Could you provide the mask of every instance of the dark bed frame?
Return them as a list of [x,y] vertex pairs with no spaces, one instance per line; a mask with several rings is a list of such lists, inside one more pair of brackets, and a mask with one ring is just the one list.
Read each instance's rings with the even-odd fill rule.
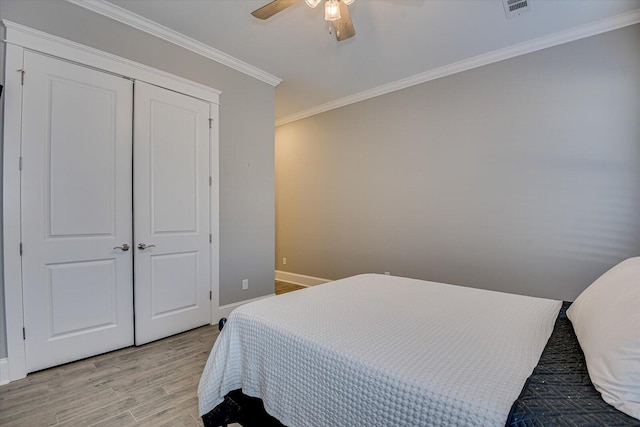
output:
[[202,417],[205,426],[225,426],[231,423],[238,423],[245,427],[286,427],[275,418],[268,414],[265,410],[261,399],[247,396],[240,390],[234,390],[226,395],[224,401],[211,411]]
[[[558,426],[640,426],[640,420],[635,419],[617,410],[605,402],[590,380],[587,370],[585,359],[570,321],[565,314],[570,302],[564,302],[556,320],[553,331],[537,365],[531,375],[526,381],[521,394],[512,406],[506,423],[508,427]],[[224,402],[202,417],[205,427],[217,427],[236,422],[245,427],[285,427],[279,421],[267,413],[260,399],[244,395],[241,390],[234,390],[225,396]]]

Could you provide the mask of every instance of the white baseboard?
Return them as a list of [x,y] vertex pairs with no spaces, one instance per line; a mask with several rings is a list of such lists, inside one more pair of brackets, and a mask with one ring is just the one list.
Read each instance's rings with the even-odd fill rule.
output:
[[229,317],[232,311],[236,308],[247,303],[254,302],[262,299],[271,297],[276,295],[273,293],[267,295],[234,303],[225,305],[219,307],[219,313],[221,318],[225,317]]
[[9,382],[9,367],[8,358],[3,358],[1,359],[0,360],[0,385],[8,384]]
[[332,280],[321,278],[287,272],[276,270],[275,273],[275,280],[281,281],[298,285],[307,287],[321,284],[331,282]]

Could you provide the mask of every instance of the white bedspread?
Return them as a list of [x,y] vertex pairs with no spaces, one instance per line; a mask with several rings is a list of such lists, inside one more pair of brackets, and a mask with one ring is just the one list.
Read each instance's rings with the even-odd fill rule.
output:
[[551,333],[561,302],[391,276],[366,274],[266,299],[236,308],[216,342],[203,372],[198,391],[201,416],[217,406],[229,391],[241,388],[245,394],[261,398],[267,411],[287,426],[351,426],[504,425],[510,408],[536,364]]

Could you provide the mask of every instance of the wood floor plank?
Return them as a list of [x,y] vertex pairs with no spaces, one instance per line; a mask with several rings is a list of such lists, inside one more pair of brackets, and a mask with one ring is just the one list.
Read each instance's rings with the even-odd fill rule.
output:
[[137,422],[133,416],[128,411],[118,415],[99,422],[91,425],[88,427],[131,427],[135,426]]
[[177,404],[185,402],[191,398],[196,398],[193,388],[189,390],[184,390],[168,395],[163,396],[149,401],[143,404],[130,409],[131,414],[138,420],[148,417],[162,411],[175,407]]
[[140,403],[133,397],[125,397],[113,401],[99,408],[92,409],[88,411],[83,411],[76,408],[71,412],[65,412],[64,416],[58,415],[58,421],[60,425],[77,426],[87,426],[110,418],[121,414]]
[[0,426],[10,420],[30,416],[36,413],[42,413],[46,414],[53,413],[55,418],[58,412],[70,406],[76,408],[84,408],[96,402],[108,402],[115,397],[114,391],[106,387],[105,389],[90,393],[83,389],[83,394],[61,390],[57,395],[47,394],[43,394],[40,399],[23,402],[18,402],[2,407],[0,411]]
[[194,411],[194,407],[197,414],[197,396],[192,396],[164,407],[160,410],[143,417],[138,416],[133,412],[134,416],[139,422],[136,426],[156,426],[163,425],[166,423],[173,426],[176,419],[190,419],[188,426],[189,425],[203,425],[200,420],[196,420],[191,416]]
[[168,382],[167,384],[162,385],[162,389],[168,394],[171,394],[183,390],[191,388],[194,383],[198,383],[203,369],[202,367],[196,375],[185,376],[185,379],[179,379],[175,381]]
[[9,388],[13,383],[10,384],[2,387],[7,387],[0,396],[0,411],[5,405],[9,405],[13,401],[23,402],[36,398],[49,391],[49,384],[39,384],[35,383],[29,384],[19,387]]
[[8,418],[0,422],[1,427],[23,427],[27,426],[31,427],[52,426],[57,426],[58,422],[54,411],[36,411],[38,412],[27,414],[22,414],[18,417]]

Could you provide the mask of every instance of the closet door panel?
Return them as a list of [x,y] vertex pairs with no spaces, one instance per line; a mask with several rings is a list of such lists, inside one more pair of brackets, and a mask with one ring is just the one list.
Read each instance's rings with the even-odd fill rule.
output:
[[209,198],[209,104],[198,99],[136,81],[135,93],[134,158],[134,232],[136,244],[135,253],[135,293],[136,345],[141,344],[191,329],[209,323],[211,306],[209,297],[210,285]]
[[132,81],[38,54],[26,52],[24,60],[27,77],[23,89],[22,190],[23,292],[28,372],[124,347],[133,344],[132,252],[113,248],[132,243],[131,167],[132,159]]

